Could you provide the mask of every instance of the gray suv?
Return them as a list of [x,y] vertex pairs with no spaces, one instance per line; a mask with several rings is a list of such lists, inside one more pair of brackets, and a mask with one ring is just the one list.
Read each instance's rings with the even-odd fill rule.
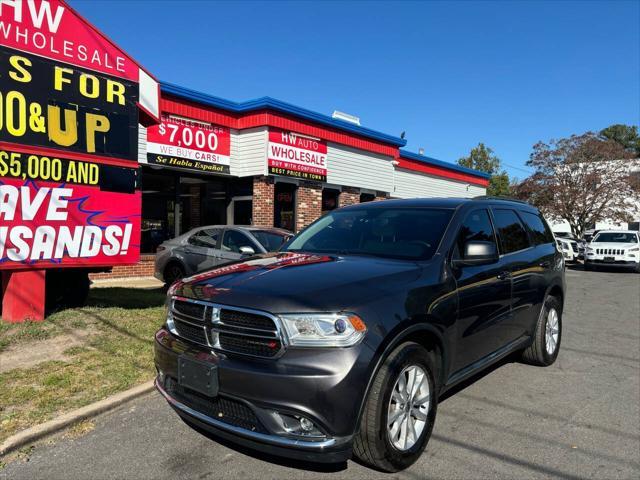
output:
[[215,225],[195,228],[173,239],[163,242],[157,249],[155,261],[155,277],[168,284],[187,276],[213,268],[254,255],[277,251],[293,234],[283,229],[246,226],[223,226]]

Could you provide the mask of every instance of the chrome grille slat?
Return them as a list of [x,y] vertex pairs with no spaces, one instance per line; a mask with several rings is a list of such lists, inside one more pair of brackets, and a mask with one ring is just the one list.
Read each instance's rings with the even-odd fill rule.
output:
[[239,331],[230,330],[225,328],[219,328],[221,327],[226,327],[218,324],[214,324],[212,328],[215,332],[221,333],[254,338],[258,338],[268,340],[279,340],[279,337],[276,332],[269,332],[268,331],[269,335],[260,335]]
[[171,317],[175,326],[174,333],[187,340],[222,352],[262,358],[278,358],[284,352],[285,344],[279,319],[275,316],[266,312],[205,302],[181,297],[174,297],[171,301]]

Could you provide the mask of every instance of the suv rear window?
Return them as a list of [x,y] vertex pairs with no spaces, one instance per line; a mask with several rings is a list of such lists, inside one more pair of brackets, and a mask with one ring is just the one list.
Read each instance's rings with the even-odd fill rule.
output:
[[536,245],[549,243],[553,243],[554,239],[551,231],[546,223],[541,216],[533,213],[520,211],[520,214],[523,220],[529,229],[534,241]]
[[528,248],[530,245],[528,234],[514,210],[506,209],[494,209],[493,212],[496,226],[500,239],[503,254],[507,254]]

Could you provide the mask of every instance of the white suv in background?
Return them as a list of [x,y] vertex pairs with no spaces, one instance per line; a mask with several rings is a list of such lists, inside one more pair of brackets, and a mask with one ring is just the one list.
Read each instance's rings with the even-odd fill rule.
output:
[[625,231],[621,230],[611,231],[599,231],[586,248],[585,263],[585,270],[593,269],[598,266],[617,267],[631,268],[640,274],[640,237],[638,232],[634,231]]
[[579,257],[579,251],[577,242],[567,238],[555,236],[557,247],[566,262],[576,262]]

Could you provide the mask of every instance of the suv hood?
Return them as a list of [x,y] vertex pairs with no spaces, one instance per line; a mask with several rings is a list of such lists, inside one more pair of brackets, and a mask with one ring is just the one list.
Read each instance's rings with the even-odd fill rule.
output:
[[247,261],[231,264],[187,278],[171,288],[174,295],[228,305],[269,311],[274,313],[316,311],[322,312],[347,310],[371,299],[388,295],[420,276],[422,267],[416,263],[360,256],[343,256],[297,253],[271,253],[253,257]]
[[626,250],[632,248],[636,248],[640,245],[638,243],[620,242],[591,242],[588,247],[595,248],[618,249]]

